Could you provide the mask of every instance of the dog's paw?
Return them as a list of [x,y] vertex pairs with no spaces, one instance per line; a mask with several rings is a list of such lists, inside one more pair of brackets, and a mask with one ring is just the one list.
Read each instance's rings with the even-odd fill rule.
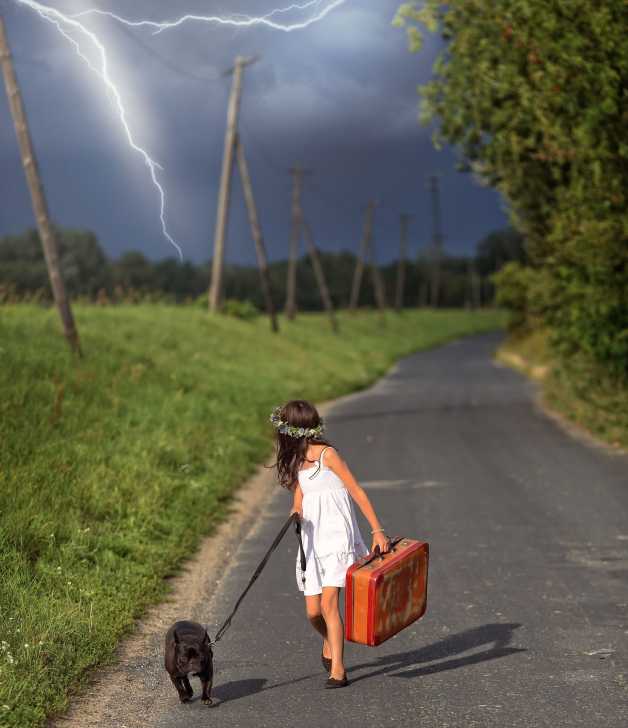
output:
[[211,698],[204,698],[202,701],[204,705],[212,706],[213,702]]

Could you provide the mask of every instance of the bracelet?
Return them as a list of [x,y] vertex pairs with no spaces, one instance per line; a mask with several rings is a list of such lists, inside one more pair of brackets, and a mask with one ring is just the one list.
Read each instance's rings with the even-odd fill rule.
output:
[[384,532],[385,529],[381,528],[379,528],[371,531],[371,534],[374,534],[378,532]]

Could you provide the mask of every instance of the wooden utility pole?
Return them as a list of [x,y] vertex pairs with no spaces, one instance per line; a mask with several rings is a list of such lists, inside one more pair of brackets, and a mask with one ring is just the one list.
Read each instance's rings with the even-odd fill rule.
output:
[[354,311],[358,305],[362,278],[366,260],[368,253],[370,240],[372,233],[373,220],[375,205],[375,201],[369,201],[366,210],[362,237],[357,257],[352,286],[349,308]]
[[332,328],[334,332],[338,332],[338,324],[323,269],[310,227],[304,217],[301,201],[301,197],[303,186],[303,177],[312,171],[297,166],[288,170],[293,178],[292,205],[292,219],[289,258],[288,265],[287,292],[285,311],[288,318],[293,319],[296,313],[296,270],[300,238],[302,233],[305,239],[323,305],[329,315]]
[[472,263],[472,281],[473,297],[474,303],[476,308],[481,308],[482,304],[481,279],[478,273],[475,263]]
[[310,173],[310,171],[298,166],[289,169],[293,179],[291,215],[291,232],[290,236],[286,291],[285,313],[288,319],[293,320],[296,314],[296,273],[299,245],[302,223],[301,195],[304,175]]
[[338,333],[338,325],[330,294],[326,282],[323,270],[310,228],[307,222],[302,217],[303,225],[303,231],[308,247],[323,304],[330,318],[331,325],[334,332]]
[[364,269],[367,260],[371,270],[371,274],[376,302],[382,313],[386,307],[386,300],[383,282],[379,268],[376,263],[372,232],[374,212],[376,205],[376,201],[370,200],[367,206],[364,225],[363,234],[357,259],[354,274],[349,308],[354,311],[357,308]]
[[383,314],[387,305],[384,285],[380,270],[376,259],[374,243],[373,244],[372,235],[369,240],[369,260],[376,302],[378,307]]
[[434,175],[430,177],[430,186],[432,213],[432,223],[433,229],[431,247],[431,272],[430,295],[430,305],[437,308],[440,298],[440,288],[441,266],[443,247],[443,238],[441,220],[439,178]]
[[429,262],[429,259],[426,254],[428,247],[427,245],[420,247],[416,260],[418,277],[418,288],[417,305],[419,308],[423,308],[427,307],[429,300],[429,286],[427,278],[427,266]]
[[238,130],[238,119],[241,97],[243,69],[255,62],[258,58],[245,58],[237,56],[234,67],[224,75],[235,74],[228,107],[224,154],[216,224],[214,254],[212,264],[211,283],[209,291],[209,311],[216,312],[220,308],[222,293],[222,278],[224,263],[224,251],[228,218],[232,175],[235,157],[239,169],[252,236],[255,244],[262,293],[273,331],[277,332],[279,328],[272,295],[267,257],[244,149]]
[[79,338],[59,265],[59,255],[56,237],[50,221],[46,200],[29,131],[26,114],[13,65],[4,22],[0,14],[0,60],[10,108],[14,123],[24,169],[31,197],[33,208],[45,258],[54,299],[60,315],[65,336],[73,352],[81,354]]
[[407,230],[409,221],[412,216],[401,212],[400,219],[400,248],[398,265],[396,286],[395,307],[398,312],[403,308],[405,281],[406,253],[407,253]]
[[268,265],[262,232],[253,195],[252,187],[242,141],[236,134],[236,152],[238,165],[253,238],[255,244],[261,283],[262,292],[273,331],[278,332],[279,328],[272,296]]
[[467,264],[468,285],[467,290],[467,307],[473,310],[481,305],[481,299],[478,276],[476,269],[475,263],[472,257],[469,257]]
[[422,308],[427,307],[429,303],[429,288],[430,262],[430,243],[419,244],[416,261],[418,280],[418,292],[416,301],[417,307]]
[[427,281],[421,281],[419,285],[418,307],[423,308],[427,307],[428,303],[428,295],[429,291]]
[[224,74],[234,76],[228,107],[227,120],[220,187],[214,241],[214,250],[212,262],[211,281],[209,291],[209,308],[211,312],[217,312],[220,306],[222,293],[222,279],[224,259],[224,249],[228,218],[230,198],[232,173],[234,160],[241,96],[243,71],[245,67],[255,62],[258,58],[246,58],[238,56],[235,60],[235,66]]

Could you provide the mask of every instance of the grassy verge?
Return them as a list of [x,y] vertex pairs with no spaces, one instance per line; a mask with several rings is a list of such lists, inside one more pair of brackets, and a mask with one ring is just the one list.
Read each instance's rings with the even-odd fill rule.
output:
[[293,323],[283,321],[280,335],[270,335],[265,318],[248,321],[209,315],[195,308],[162,306],[78,307],[75,311],[86,357],[73,362],[59,333],[56,313],[30,305],[0,307],[0,661],[0,724],[21,728],[43,725],[47,716],[63,711],[70,692],[84,684],[86,669],[109,660],[119,640],[146,606],[162,598],[167,589],[165,578],[226,513],[230,494],[270,451],[271,431],[267,418],[272,406],[295,396],[320,402],[365,386],[387,370],[396,357],[466,334],[497,328],[504,322],[500,313],[455,311],[387,313],[384,327],[375,313],[340,314],[341,336],[333,336],[324,315],[302,315]]
[[628,390],[623,384],[611,379],[587,361],[576,356],[567,363],[560,363],[552,354],[548,344],[548,333],[542,330],[522,336],[511,336],[500,348],[497,355],[498,359],[540,382],[544,400],[549,407],[602,442],[615,447],[628,448]]

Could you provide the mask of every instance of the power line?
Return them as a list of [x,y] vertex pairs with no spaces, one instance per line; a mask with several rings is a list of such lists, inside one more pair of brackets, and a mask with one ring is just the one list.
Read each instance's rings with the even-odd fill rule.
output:
[[200,75],[183,68],[157,51],[129,29],[122,24],[117,27],[124,33],[147,53],[163,65],[175,73],[190,80],[206,83],[218,82],[222,76],[216,70],[215,75],[211,76]]
[[[253,142],[252,146],[256,155],[275,173],[283,179],[285,175],[285,168],[278,165],[272,158],[264,144],[260,143],[260,139],[256,134],[252,134],[249,126],[240,119],[240,126],[245,133],[246,137]],[[336,200],[332,202],[317,182],[308,181],[308,195],[314,190],[313,196],[322,204],[327,208],[331,207],[352,217],[355,217],[355,207],[343,202]]]

